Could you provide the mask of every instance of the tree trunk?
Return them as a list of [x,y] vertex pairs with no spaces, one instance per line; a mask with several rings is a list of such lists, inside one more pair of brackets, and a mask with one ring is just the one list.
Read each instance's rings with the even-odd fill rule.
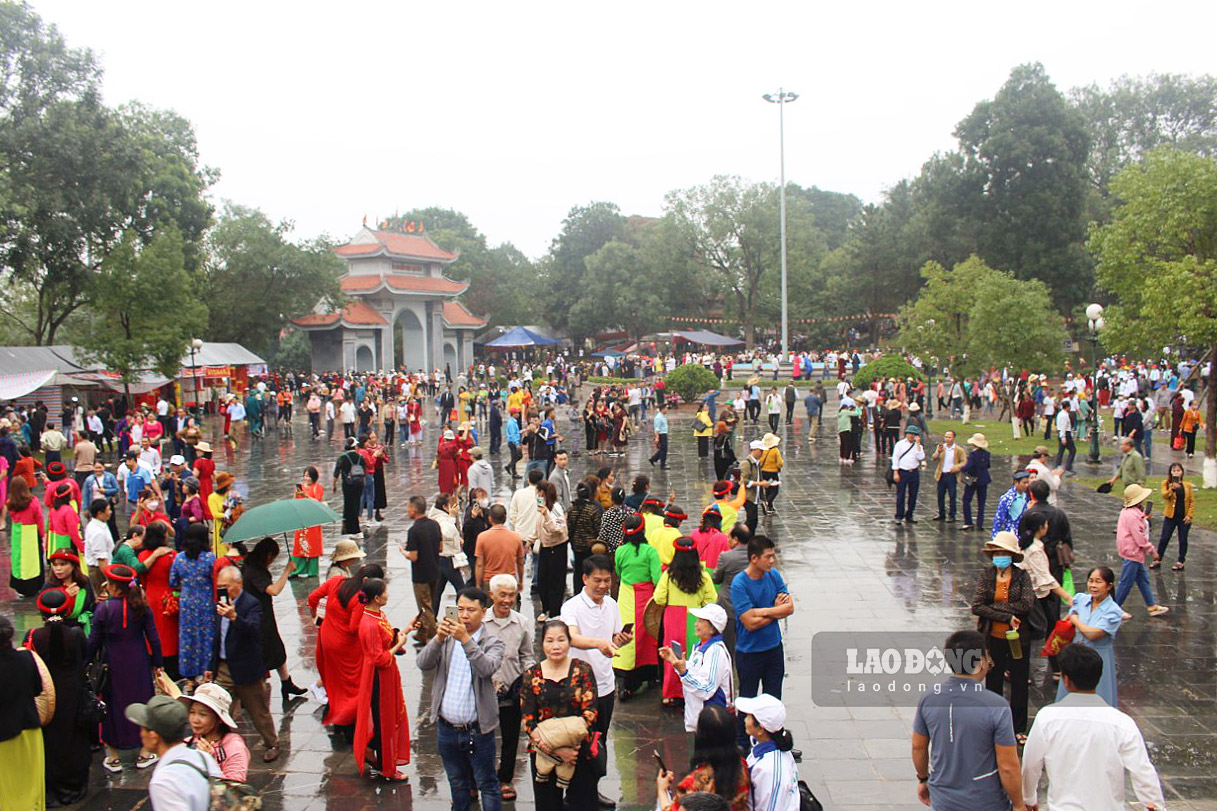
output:
[[1204,391],[1208,399],[1206,407],[1205,454],[1202,471],[1202,488],[1217,488],[1217,345],[1209,352],[1209,373],[1206,379]]

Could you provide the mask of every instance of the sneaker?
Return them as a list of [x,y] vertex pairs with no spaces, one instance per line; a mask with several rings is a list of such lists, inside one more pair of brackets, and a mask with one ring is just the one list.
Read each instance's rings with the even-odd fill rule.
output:
[[135,764],[138,769],[145,769],[155,764],[160,758],[154,753],[143,753],[138,756]]
[[103,760],[103,768],[108,771],[114,773],[121,773],[123,770],[123,766],[122,761],[118,758],[112,758],[108,757]]

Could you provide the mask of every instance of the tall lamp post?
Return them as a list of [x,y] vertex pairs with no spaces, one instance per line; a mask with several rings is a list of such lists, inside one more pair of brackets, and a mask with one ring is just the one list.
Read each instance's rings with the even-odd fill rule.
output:
[[762,97],[768,102],[777,104],[779,109],[780,153],[780,245],[781,267],[781,351],[784,359],[789,353],[787,278],[785,179],[784,166],[784,104],[794,102],[799,94],[779,88],[777,93],[766,94]]
[[1097,387],[1097,347],[1099,332],[1106,326],[1102,315],[1104,308],[1099,303],[1093,303],[1086,308],[1086,314],[1088,321],[1088,337],[1091,344],[1091,369],[1093,382],[1092,386],[1091,401],[1090,448],[1087,462],[1098,465],[1101,461],[1098,423],[1099,419]]
[[194,338],[191,342],[190,346],[191,366],[194,394],[194,411],[196,422],[202,420],[199,398],[199,384],[197,372],[196,353],[202,349],[204,342],[200,339]]

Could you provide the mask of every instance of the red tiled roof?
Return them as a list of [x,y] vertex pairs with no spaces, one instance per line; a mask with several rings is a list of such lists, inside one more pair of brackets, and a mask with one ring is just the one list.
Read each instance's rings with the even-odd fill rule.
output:
[[302,327],[331,326],[337,323],[340,317],[338,314],[310,314],[297,317],[291,319],[292,323]]
[[351,325],[384,325],[388,323],[386,319],[366,302],[359,300],[353,300],[346,304],[341,315],[332,313],[326,314],[309,314],[291,319],[294,324],[303,327],[328,327],[336,325],[340,319],[345,323]]
[[459,255],[444,250],[431,241],[429,237],[419,234],[407,234],[377,231],[371,231],[379,242],[373,243],[349,243],[335,248],[337,255],[348,257],[373,255],[383,250],[388,254],[403,257],[432,259],[442,261],[455,261]]
[[341,281],[341,288],[344,292],[348,292],[374,289],[382,284],[382,277],[379,275],[361,275],[359,276],[350,276],[344,277]]
[[443,318],[446,324],[452,327],[481,327],[487,323],[485,319],[481,319],[474,315],[460,302],[451,300],[443,302]]
[[403,274],[393,274],[384,277],[384,281],[389,287],[400,290],[406,290],[443,293],[455,295],[464,292],[468,287],[467,283],[453,281],[445,277],[414,276]]
[[430,292],[445,295],[456,295],[465,291],[469,284],[454,281],[445,277],[418,276],[407,274],[392,274],[388,275],[361,275],[344,277],[340,282],[341,288],[344,292],[367,292],[377,289],[383,284],[395,290],[421,292]]
[[353,300],[346,304],[343,311],[343,319],[346,323],[364,325],[384,325],[388,323],[386,319],[366,302],[361,300]]

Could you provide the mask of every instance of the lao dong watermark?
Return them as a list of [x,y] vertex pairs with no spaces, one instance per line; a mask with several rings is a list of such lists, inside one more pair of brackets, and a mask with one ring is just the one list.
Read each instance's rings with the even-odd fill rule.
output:
[[[955,651],[943,648],[948,633],[892,632],[823,632],[814,634],[812,644],[812,698],[818,706],[869,706],[916,705],[924,696],[941,693],[942,684],[956,672],[974,672],[984,654],[982,650]],[[983,682],[977,684],[976,689],[984,690]]]

